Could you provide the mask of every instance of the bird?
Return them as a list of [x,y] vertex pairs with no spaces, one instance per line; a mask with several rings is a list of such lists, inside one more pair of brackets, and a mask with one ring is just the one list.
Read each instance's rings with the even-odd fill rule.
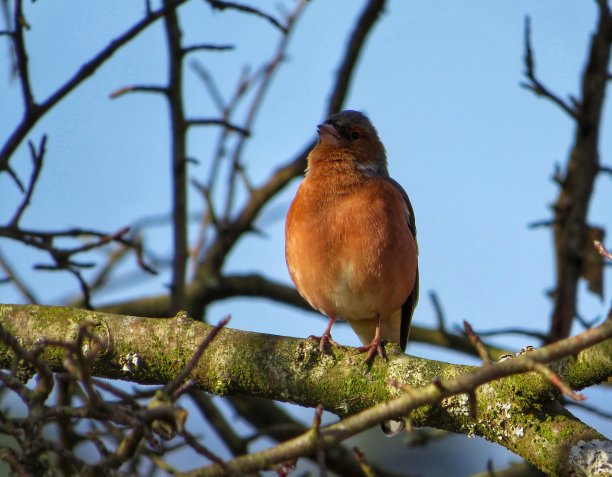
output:
[[330,319],[320,341],[320,352],[324,353],[327,345],[339,345],[331,338],[331,329],[336,320],[345,319],[363,344],[357,350],[367,353],[365,363],[370,365],[377,354],[385,359],[384,340],[397,343],[405,351],[411,320],[418,301],[419,282],[417,233],[413,208],[405,190],[389,175],[385,148],[370,120],[360,111],[346,110],[334,114],[317,126],[319,140],[307,156],[307,166],[304,177],[288,210],[285,226],[285,256],[289,274],[299,293],[312,307]]

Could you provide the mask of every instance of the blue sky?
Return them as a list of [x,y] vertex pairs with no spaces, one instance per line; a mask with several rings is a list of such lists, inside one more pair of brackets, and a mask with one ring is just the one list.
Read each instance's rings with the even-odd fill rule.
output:
[[[558,191],[550,179],[555,164],[566,161],[574,124],[559,109],[522,88],[524,17],[529,14],[538,76],[561,97],[577,93],[590,36],[595,24],[595,1],[519,1],[421,2],[392,1],[369,38],[345,106],[368,113],[388,151],[390,174],[406,188],[415,209],[420,249],[421,301],[414,318],[416,325],[435,326],[435,316],[427,295],[433,289],[440,295],[450,326],[469,320],[477,330],[519,325],[546,331],[552,305],[544,294],[553,284],[554,273],[550,230],[527,230],[527,223],[551,217],[549,207]],[[170,201],[168,116],[162,97],[134,93],[111,101],[110,92],[129,84],[162,84],[165,80],[166,56],[162,25],[157,23],[117,55],[40,122],[29,138],[49,134],[45,167],[32,204],[23,219],[24,226],[52,229],[80,226],[114,231],[145,216],[168,213]],[[295,29],[287,59],[267,96],[244,156],[248,174],[258,184],[315,136],[350,27],[364,2],[312,1]],[[26,3],[27,18],[33,28],[26,37],[36,98],[42,99],[66,80],[83,62],[142,16],[144,2],[63,1]],[[194,54],[212,73],[228,99],[245,64],[257,65],[272,55],[279,36],[265,21],[233,12],[213,12],[202,2],[193,2],[181,10],[186,42],[233,43],[234,52]],[[289,283],[284,261],[283,220],[299,181],[295,181],[264,210],[258,223],[266,234],[241,241],[226,266],[230,272],[257,271]],[[322,332],[325,322],[314,315],[252,299],[238,299],[212,305],[208,316],[213,320],[231,312],[231,327],[303,337]],[[30,272],[30,263],[45,259],[38,254],[7,242],[0,244],[3,253],[38,292],[42,303],[57,303],[74,294],[78,287],[68,275]],[[18,82],[9,80],[8,48],[4,39],[0,67],[0,137],[6,137],[22,114]],[[201,162],[189,170],[195,178],[206,179],[218,129],[194,129],[189,136],[189,153]],[[193,116],[215,116],[214,104],[190,68],[185,79],[185,109]],[[593,223],[609,227],[612,196],[609,177],[599,177],[589,216]],[[131,296],[163,293],[168,274],[158,279],[116,289],[94,299],[99,304]],[[579,309],[588,318],[606,314],[611,290],[606,284],[604,303],[581,289]],[[20,198],[5,175],[0,178],[0,216],[6,221]],[[145,243],[160,255],[168,255],[171,244],[168,227],[148,231]],[[471,363],[468,358],[417,344],[408,344],[410,354]],[[612,109],[606,104],[600,147],[602,162],[611,164],[612,138],[606,133]],[[31,164],[24,143],[13,158],[12,166],[26,178]],[[337,326],[333,337],[345,344],[358,344],[348,327]],[[534,342],[524,337],[505,337],[497,342],[516,349]],[[6,286],[0,289],[3,302],[20,302],[20,297]],[[612,426],[586,415],[601,431],[610,435]],[[278,1],[261,2],[261,8],[274,12]],[[192,210],[200,210],[200,198],[191,191]]]

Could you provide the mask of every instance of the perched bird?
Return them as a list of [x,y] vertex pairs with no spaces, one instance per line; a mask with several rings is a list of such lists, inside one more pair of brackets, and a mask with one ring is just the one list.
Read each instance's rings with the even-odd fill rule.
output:
[[308,156],[306,174],[289,209],[286,220],[286,259],[290,275],[298,291],[312,307],[329,317],[329,322],[319,342],[322,354],[327,343],[336,345],[331,336],[331,328],[336,319],[346,320],[362,342],[361,351],[367,351],[366,364],[370,364],[376,353],[384,357],[383,339],[397,343],[405,350],[412,316],[417,303],[419,286],[415,218],[408,196],[401,186],[389,176],[385,149],[369,119],[360,112],[348,110],[334,115],[318,126],[319,141]]

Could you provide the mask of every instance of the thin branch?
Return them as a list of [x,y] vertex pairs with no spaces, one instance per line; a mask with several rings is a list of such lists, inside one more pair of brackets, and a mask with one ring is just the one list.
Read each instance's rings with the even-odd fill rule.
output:
[[34,97],[32,91],[28,63],[28,56],[26,51],[23,28],[29,29],[23,11],[23,4],[22,0],[16,0],[13,22],[14,24],[14,34],[12,37],[15,50],[17,69],[24,102],[24,109],[27,115],[31,114],[32,110],[36,107]]
[[175,9],[187,0],[174,0],[167,5],[147,15],[141,20],[110,42],[108,46],[99,51],[93,58],[81,66],[78,71],[43,102],[38,104],[35,108],[31,108],[14,130],[0,151],[0,172],[8,169],[10,158],[19,145],[43,115],[47,112],[69,93],[88,78],[118,50],[133,39],[140,33],[169,11]]
[[246,453],[248,449],[246,440],[240,437],[215,404],[211,396],[199,390],[194,390],[189,393],[189,396],[201,413],[203,418],[210,424],[231,454],[235,456],[241,454]]
[[343,104],[348,92],[359,57],[362,52],[367,38],[376,22],[384,11],[386,0],[369,0],[358,19],[345,49],[344,55],[337,73],[335,82],[328,104],[326,116],[333,114],[341,110]]
[[122,87],[110,93],[110,98],[114,99],[129,93],[149,93],[160,94],[164,96],[168,96],[168,90],[164,87],[152,85],[136,85],[132,86],[128,86]]
[[222,468],[226,468],[225,467],[224,461],[219,457],[200,443],[198,438],[197,438],[187,431],[183,430],[180,434],[185,440],[187,444],[199,454],[205,457],[210,461],[214,462]]
[[40,303],[34,292],[29,288],[10,264],[7,259],[0,250],[0,268],[2,268],[7,275],[8,279],[15,287],[19,291],[26,301],[33,304],[36,303]]
[[429,296],[433,306],[437,320],[438,324],[438,329],[442,332],[446,332],[446,328],[445,321],[446,321],[444,312],[437,294],[435,291],[430,291]]
[[544,342],[547,340],[548,336],[546,333],[541,332],[522,328],[512,327],[508,327],[506,328],[502,328],[490,330],[480,330],[476,333],[480,336],[496,336],[506,334],[513,334],[535,338]]
[[556,225],[555,221],[551,219],[543,219],[541,220],[535,221],[528,223],[527,227],[528,229],[547,228],[554,227],[552,226]]
[[19,177],[10,165],[7,165],[6,171],[22,193],[26,193],[25,185],[24,187],[23,183]]
[[[286,20],[286,24],[283,30],[283,35],[280,41],[275,54],[271,61],[262,68],[261,73],[262,77],[258,87],[255,92],[244,123],[244,130],[252,130],[252,125],[261,106],[264,98],[270,86],[275,72],[285,57],[291,35],[294,29],[295,25],[307,3],[307,0],[300,0],[297,4],[293,11]],[[241,167],[242,152],[247,139],[243,136],[239,138],[230,160],[230,172],[223,216],[224,220],[229,221],[232,214],[234,201],[236,198],[235,188],[236,184],[236,175]]]
[[[231,316],[226,316],[215,326],[214,326],[202,341],[187,364],[176,377],[176,378],[167,384],[164,388],[164,392],[169,395],[173,395],[186,378],[194,369],[203,353],[222,328],[229,322]],[[181,317],[180,319],[186,319]]]
[[533,368],[532,369],[536,371],[542,375],[565,396],[566,396],[577,402],[585,400],[586,398],[583,394],[577,393],[564,383],[560,377],[547,366],[543,364],[534,361],[532,364]]
[[[227,400],[235,412],[258,431],[246,439],[250,442],[264,435],[278,443],[299,436],[309,429],[296,420],[283,409],[279,408],[274,402],[264,399],[252,398],[238,395],[228,397]],[[329,470],[338,475],[355,476],[360,475],[360,468],[348,449],[342,445],[326,451],[325,459]],[[375,467],[377,477],[401,477],[385,470],[380,467]],[[319,457],[317,452],[304,456],[316,463]],[[239,453],[246,453],[246,450]]]
[[486,347],[483,343],[478,335],[473,331],[472,326],[468,322],[464,320],[463,322],[464,328],[465,333],[468,338],[477,351],[481,359],[484,364],[490,364],[492,361],[491,357]]
[[250,137],[251,134],[249,130],[231,123],[226,120],[222,119],[204,118],[194,118],[186,120],[189,126],[201,126],[216,125],[221,126],[230,131],[238,132],[245,137]]
[[28,187],[25,196],[10,222],[9,223],[8,227],[17,227],[20,219],[29,204],[36,184],[39,178],[42,168],[45,151],[47,136],[43,135],[37,152],[33,143],[30,140],[29,145],[33,167]]
[[183,54],[187,54],[199,51],[227,51],[232,50],[236,47],[233,45],[228,45],[206,44],[197,44],[195,45],[191,45],[183,48]]
[[[224,128],[219,136],[212,156],[210,173],[206,185],[202,185],[202,191],[206,191],[205,199],[207,203],[209,213],[202,215],[196,241],[192,249],[192,261],[193,271],[197,270],[197,265],[206,243],[208,227],[211,223],[218,229],[219,222],[212,199],[213,190],[217,180],[221,163],[226,151],[226,143],[230,135],[230,129]],[[229,123],[229,119],[242,98],[253,83],[254,79],[249,77],[248,68],[243,68],[238,84],[230,101],[225,105],[222,95],[213,78],[199,62],[193,62],[192,67],[201,79],[221,114],[223,120]]]
[[64,269],[71,273],[77,280],[79,284],[83,297],[83,304],[86,309],[92,310],[93,308],[91,302],[91,295],[89,286],[84,278],[81,273],[78,267],[74,266],[69,266],[67,267],[57,267],[63,269]]
[[524,73],[528,81],[520,85],[529,90],[533,91],[536,95],[544,97],[550,100],[558,106],[575,120],[579,119],[578,113],[573,107],[569,105],[563,100],[552,92],[537,78],[535,70],[535,62],[532,48],[531,37],[531,24],[530,17],[526,15],[525,20],[524,36],[525,48],[525,53],[524,60],[526,69]]
[[198,61],[192,61],[190,65],[200,79],[204,84],[220,113],[224,113],[227,109],[224,102],[222,93],[220,91],[211,75],[205,67]]
[[258,16],[267,20],[274,26],[280,30],[284,33],[287,33],[287,27],[282,25],[280,22],[270,15],[256,8],[246,5],[240,4],[235,2],[231,2],[218,0],[206,0],[213,8],[220,10],[231,9],[251,14]]

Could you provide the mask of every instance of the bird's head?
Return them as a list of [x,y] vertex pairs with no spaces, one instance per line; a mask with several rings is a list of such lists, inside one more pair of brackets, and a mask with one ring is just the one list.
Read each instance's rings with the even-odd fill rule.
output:
[[331,116],[318,126],[319,142],[317,146],[318,160],[323,160],[327,157],[336,161],[344,158],[353,162],[357,168],[363,171],[379,175],[388,175],[387,168],[386,152],[376,130],[368,118],[359,111],[346,110]]

